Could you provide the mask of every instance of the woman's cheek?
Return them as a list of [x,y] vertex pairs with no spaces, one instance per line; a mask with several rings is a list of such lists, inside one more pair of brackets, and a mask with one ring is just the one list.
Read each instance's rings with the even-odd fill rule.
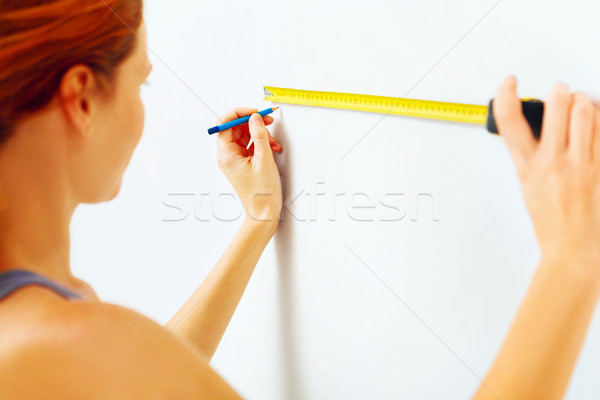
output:
[[145,124],[145,107],[141,97],[139,97],[138,104],[139,104],[138,109],[138,116],[139,114],[138,121],[138,141],[139,141],[143,133],[144,128]]
[[132,96],[130,98],[128,110],[129,130],[129,135],[133,140],[136,146],[140,139],[143,132],[145,121],[145,108],[141,96],[141,88],[136,88],[135,92],[132,92]]

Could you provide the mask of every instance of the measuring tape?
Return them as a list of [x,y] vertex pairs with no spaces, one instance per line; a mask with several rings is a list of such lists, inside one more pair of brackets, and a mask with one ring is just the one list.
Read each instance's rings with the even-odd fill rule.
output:
[[[345,93],[302,90],[265,86],[264,90],[265,96],[264,100],[273,102],[342,109],[433,119],[466,123],[486,125],[489,132],[498,133],[492,110],[493,106],[493,99],[488,106],[401,98],[370,95]],[[535,99],[526,99],[522,101],[524,114],[529,123],[536,138],[540,136],[543,111],[543,103]]]

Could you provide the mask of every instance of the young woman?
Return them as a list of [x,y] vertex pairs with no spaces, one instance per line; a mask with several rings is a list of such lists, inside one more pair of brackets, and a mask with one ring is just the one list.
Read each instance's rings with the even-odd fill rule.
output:
[[[218,123],[253,114],[250,125],[218,134],[218,164],[231,182],[244,205],[246,220],[210,275],[166,326],[161,326],[134,311],[100,302],[91,286],[71,275],[69,259],[69,223],[77,204],[109,201],[118,194],[123,173],[143,131],[144,111],[138,90],[151,70],[147,55],[141,0],[0,0],[0,327],[0,399],[73,398],[77,399],[140,398],[239,398],[235,391],[208,366],[263,250],[277,228],[282,204],[279,174],[272,154],[282,149],[265,127],[274,121],[271,117],[259,118],[255,109],[239,108],[223,116]],[[558,398],[564,392],[598,295],[598,256],[593,243],[600,237],[600,203],[597,196],[600,143],[598,114],[584,94],[572,95],[561,85],[550,96],[541,144],[534,141],[521,113],[513,79],[505,81],[497,96],[497,121],[515,160],[540,241],[543,258],[534,282],[498,359],[477,398]],[[251,136],[255,144],[248,150],[244,149]]]
[[[100,302],[91,286],[71,275],[69,259],[69,223],[77,204],[109,201],[118,194],[123,174],[142,133],[145,115],[139,92],[151,69],[147,54],[141,0],[1,0],[0,13],[0,274],[0,399],[34,399],[167,398],[172,399],[239,398],[229,385],[208,366],[263,250],[277,228],[281,207],[280,177],[271,151],[281,151],[281,147],[270,135],[257,113],[250,123],[254,145],[246,151],[250,134],[247,126],[221,133],[218,138],[219,164],[236,190],[246,209],[246,220],[208,278],[164,328],[132,310]],[[219,122],[228,121],[258,110],[242,108],[227,113]],[[271,117],[263,118],[267,125],[273,122]]]

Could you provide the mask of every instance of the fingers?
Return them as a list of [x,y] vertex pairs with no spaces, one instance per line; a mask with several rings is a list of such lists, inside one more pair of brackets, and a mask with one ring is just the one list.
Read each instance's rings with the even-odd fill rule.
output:
[[283,148],[282,147],[280,143],[274,138],[271,135],[270,140],[270,144],[272,151],[277,152],[281,152]]
[[[238,107],[228,112],[216,120],[216,124],[220,125],[231,121],[257,112],[258,110],[255,108],[242,107]],[[270,125],[274,122],[274,118],[266,114],[263,118],[266,125]]]
[[[253,150],[251,146],[248,152],[248,145],[251,139],[250,126],[251,122],[249,122],[221,132],[217,133],[217,144],[219,157],[228,157],[233,156],[237,158],[238,156],[245,157],[253,155]],[[229,111],[217,119],[216,124],[219,125],[257,112],[257,108],[239,107]],[[270,149],[274,152],[282,152],[282,147],[277,140],[270,135],[267,129],[268,137],[268,142]],[[268,115],[260,118],[264,127],[274,123],[274,118]]]
[[[270,147],[273,152],[281,152],[283,149],[281,145],[276,139],[271,136],[269,138],[269,143]],[[249,146],[246,146],[246,149],[250,149],[252,147],[253,143],[252,141]]]
[[[227,141],[234,141],[242,145],[246,146],[250,140],[250,136],[248,124],[243,124],[228,130],[219,133],[219,136]],[[238,107],[217,119],[216,123],[220,125],[220,121],[224,123],[249,115],[250,115],[258,110],[254,108]],[[268,126],[274,123],[274,118],[268,115],[263,117],[264,123]]]
[[[233,138],[231,139],[245,148],[247,148],[250,142],[251,138],[249,128],[249,123],[247,124],[243,124],[237,127],[234,127],[232,131]],[[269,116],[264,116],[263,120],[266,126],[268,126],[274,123],[274,119]],[[269,133],[269,136],[271,143],[279,143],[272,137]]]
[[[229,111],[225,114],[220,117],[216,120],[216,124],[220,125],[251,114],[257,112],[258,110],[254,108],[243,107],[239,107]],[[218,133],[218,140],[221,142],[231,142],[233,139],[233,133],[231,128],[227,130]]]
[[542,134],[540,144],[540,151],[545,152],[552,156],[555,156],[564,152],[567,148],[569,121],[569,117],[572,97],[567,86],[562,83],[557,83],[551,90],[546,101],[542,125]]
[[572,158],[573,162],[580,165],[589,163],[593,158],[593,138],[595,114],[595,109],[590,98],[584,93],[578,92],[573,95],[571,100],[572,106],[570,111],[569,126],[568,151]]
[[493,112],[500,134],[504,139],[515,163],[517,170],[522,170],[525,159],[535,150],[537,145],[532,132],[523,114],[521,101],[517,95],[516,88],[516,78],[511,76],[506,78],[499,88],[493,104]]
[[[567,85],[558,82],[551,90],[545,103],[541,138],[539,145],[540,152],[545,154],[547,160],[551,160],[560,155],[567,155],[574,165],[586,165],[596,158],[600,158],[600,109],[593,104],[591,100],[586,94],[579,92],[571,94]],[[494,101],[494,115],[500,132],[508,146],[518,171],[522,168],[524,161],[534,152],[537,147],[530,128],[522,112],[522,106],[516,92],[516,80],[512,77],[508,77],[502,84]]]
[[238,107],[231,110],[226,113],[216,120],[217,126],[234,120],[257,112],[258,110],[254,108],[242,107]]
[[270,135],[263,121],[263,118],[259,114],[255,113],[253,113],[249,122],[249,128],[252,139],[254,143],[254,155],[259,159],[269,159],[266,157],[273,157],[270,145]]

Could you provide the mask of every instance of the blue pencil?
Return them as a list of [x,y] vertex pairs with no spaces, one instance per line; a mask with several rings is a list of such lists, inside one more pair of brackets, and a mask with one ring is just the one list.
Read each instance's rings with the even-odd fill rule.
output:
[[[221,125],[210,128],[208,130],[209,135],[223,131],[248,122],[251,116],[246,116],[240,118]],[[263,117],[273,112],[280,107],[276,107],[274,108],[269,108],[262,111],[258,112]]]

